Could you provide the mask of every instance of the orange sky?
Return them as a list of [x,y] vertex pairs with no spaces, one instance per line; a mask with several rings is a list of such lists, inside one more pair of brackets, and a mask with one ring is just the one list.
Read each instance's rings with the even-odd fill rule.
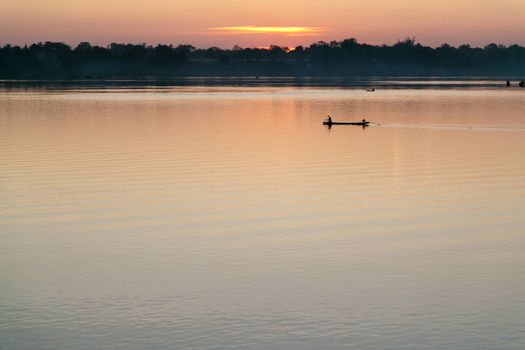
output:
[[20,44],[42,41],[62,41],[72,44],[84,41],[105,45],[111,42],[158,43],[190,43],[198,47],[218,46],[228,48],[236,44],[243,46],[267,46],[274,44],[287,46],[306,45],[319,40],[339,40],[355,36],[360,42],[377,43],[391,43],[409,36],[415,36],[417,41],[434,46],[445,42],[456,45],[466,43],[478,46],[494,42],[508,45],[515,43],[525,45],[525,0],[302,0],[62,0],[0,0],[0,46],[7,43]]

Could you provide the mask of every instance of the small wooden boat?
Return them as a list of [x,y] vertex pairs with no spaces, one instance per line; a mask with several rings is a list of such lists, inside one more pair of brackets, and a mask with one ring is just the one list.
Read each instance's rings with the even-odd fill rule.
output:
[[323,121],[323,125],[329,125],[327,126],[336,125],[350,125],[363,126],[367,126],[371,123],[368,121],[350,122],[335,122]]

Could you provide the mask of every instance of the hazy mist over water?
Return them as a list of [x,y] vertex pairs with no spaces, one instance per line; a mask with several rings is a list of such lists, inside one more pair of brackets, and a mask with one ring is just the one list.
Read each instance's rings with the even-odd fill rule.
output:
[[[331,86],[179,86],[5,87],[0,92],[0,349],[399,349],[525,349],[525,90],[499,88],[492,82],[474,81],[424,85],[391,82],[375,92]],[[320,124],[328,112],[335,121],[363,119],[381,124],[366,128],[347,126],[324,127]]]

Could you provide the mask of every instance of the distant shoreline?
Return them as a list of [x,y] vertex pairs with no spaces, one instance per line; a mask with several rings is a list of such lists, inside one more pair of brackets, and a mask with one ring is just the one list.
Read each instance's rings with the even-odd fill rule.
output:
[[293,49],[276,46],[267,49],[234,47],[231,51],[218,48],[198,49],[190,45],[159,45],[155,46],[114,43],[106,47],[93,46],[85,41],[74,48],[59,42],[35,43],[24,47],[8,45],[0,47],[0,79],[21,79],[38,80],[42,79],[65,80],[140,79],[176,79],[188,77],[306,77],[389,77],[393,76],[434,77],[477,77],[481,76],[510,77],[521,80],[525,79],[525,48],[518,45],[507,46],[491,44],[483,48],[477,48],[466,45],[455,47],[445,44],[435,48],[420,45],[411,37],[392,45],[367,45],[352,38],[341,41],[318,42],[306,47],[299,46]]
[[[0,88],[7,89],[41,88],[45,89],[82,88],[141,88],[156,87],[160,88],[181,87],[295,87],[325,88],[368,89],[372,87],[377,90],[414,89],[514,89],[525,90],[517,86],[521,77],[511,76],[477,76],[473,77],[457,76],[402,77],[388,76],[382,77],[378,76],[370,77],[321,77],[314,77],[177,77],[167,77],[161,78],[149,77],[145,78],[93,79],[0,79]],[[506,80],[511,81],[511,87],[506,87]]]

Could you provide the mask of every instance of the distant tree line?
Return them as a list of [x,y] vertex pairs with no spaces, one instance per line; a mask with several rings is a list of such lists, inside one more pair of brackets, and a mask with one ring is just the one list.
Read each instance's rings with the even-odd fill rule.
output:
[[113,44],[103,47],[84,42],[73,48],[61,42],[37,43],[24,47],[10,45],[0,46],[0,79],[38,79],[42,78],[87,79],[194,76],[374,76],[411,75],[415,76],[444,75],[511,75],[516,76],[525,74],[525,48],[518,45],[506,46],[491,44],[483,48],[478,48],[467,45],[456,47],[444,44],[436,48],[421,45],[411,37],[391,45],[369,45],[352,38],[341,41],[318,42],[306,47],[300,46],[293,49],[277,46],[266,48],[243,48],[236,46],[232,49],[223,49],[216,47],[198,49],[190,45],[179,45]]

